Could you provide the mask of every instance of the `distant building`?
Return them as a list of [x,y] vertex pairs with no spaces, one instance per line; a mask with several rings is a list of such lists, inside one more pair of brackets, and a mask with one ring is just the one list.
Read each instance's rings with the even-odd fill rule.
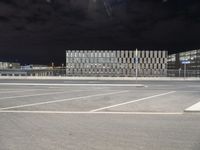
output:
[[[200,76],[200,49],[196,50],[192,50],[179,53],[170,55],[168,57],[168,69],[171,70],[176,69],[174,70],[179,70],[176,74],[183,74],[184,68],[184,62],[187,62],[186,67],[188,76]],[[174,76],[178,76],[176,75],[174,74]]]
[[25,70],[46,70],[51,69],[53,68],[46,65],[25,65],[20,67],[22,68],[20,69]]
[[26,74],[26,72],[20,70],[20,63],[10,62],[0,62],[0,76],[25,76]]
[[25,71],[27,74],[27,76],[51,76],[55,75],[54,71],[55,72],[52,67],[45,65],[41,65],[31,64],[33,65],[29,65],[21,66],[21,70]]
[[66,53],[66,75],[69,76],[96,76],[123,77],[129,77],[136,76],[136,74],[139,76],[149,76],[147,77],[154,76],[167,76],[167,59],[168,55],[167,51],[150,51],[146,50],[142,51],[130,50],[67,50]]
[[0,69],[20,69],[20,63],[10,62],[0,62]]

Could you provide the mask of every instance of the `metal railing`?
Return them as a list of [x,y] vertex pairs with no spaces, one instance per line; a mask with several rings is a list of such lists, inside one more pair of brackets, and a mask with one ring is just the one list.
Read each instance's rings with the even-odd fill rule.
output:
[[57,69],[57,68],[55,69],[29,69],[25,70],[21,69],[0,69],[0,76],[66,76],[66,70],[65,68],[61,68]]
[[175,70],[167,70],[167,76],[170,77],[200,77],[200,70],[185,70],[187,71],[183,70],[177,70],[173,69]]
[[[106,71],[108,72],[101,71],[93,72],[87,71],[89,72],[76,72],[78,71],[70,72],[70,73],[66,71],[66,68],[57,68],[53,69],[36,69],[38,70],[32,69],[28,70],[16,69],[0,69],[0,76],[70,76],[70,77],[74,76],[78,76],[83,77],[83,76],[88,77],[136,77],[136,70],[135,70],[128,72],[119,71],[111,72]],[[177,70],[173,69],[169,70],[165,69],[163,70],[138,70],[137,75],[138,73],[138,77],[200,77],[200,70],[186,70],[188,71],[181,70]]]

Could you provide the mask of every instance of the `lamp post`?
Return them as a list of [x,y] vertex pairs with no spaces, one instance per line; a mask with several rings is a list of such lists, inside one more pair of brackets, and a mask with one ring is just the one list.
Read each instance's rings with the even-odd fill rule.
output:
[[186,78],[186,74],[187,64],[185,62],[184,67],[184,78]]
[[136,82],[138,78],[138,49],[136,47]]

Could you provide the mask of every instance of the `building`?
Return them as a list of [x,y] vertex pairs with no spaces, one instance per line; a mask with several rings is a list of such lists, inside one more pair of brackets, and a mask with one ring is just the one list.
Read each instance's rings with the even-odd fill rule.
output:
[[55,69],[51,66],[45,65],[31,64],[32,65],[27,65],[21,66],[21,70],[25,71],[27,74],[27,76],[54,76],[56,71],[57,70],[52,70]]
[[8,62],[0,62],[0,69],[20,69],[20,63]]
[[0,62],[0,76],[25,76],[26,74],[26,73],[20,70],[20,63],[10,62]]
[[52,67],[45,65],[25,65],[20,67],[22,68],[20,69],[25,70],[51,70],[52,68]]
[[[179,53],[175,54],[169,55],[168,60],[168,69],[170,73],[170,76],[184,76],[184,71],[186,71],[185,77],[186,76],[200,77],[200,49],[197,50],[192,50]],[[183,64],[186,63],[188,64]],[[178,71],[175,71],[176,70]]]
[[127,50],[66,50],[66,76],[87,76],[118,77],[127,77],[140,76],[144,77],[155,76],[167,76],[167,59],[168,55],[167,51],[151,51],[145,50],[141,51]]

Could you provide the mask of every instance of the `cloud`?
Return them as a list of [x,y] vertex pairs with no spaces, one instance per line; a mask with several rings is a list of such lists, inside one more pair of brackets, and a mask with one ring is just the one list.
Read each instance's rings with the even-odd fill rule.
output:
[[[5,50],[7,50],[9,54],[27,56],[27,50],[31,53],[37,53],[44,56],[56,52],[60,51],[60,55],[63,55],[65,49],[70,48],[133,48],[137,47],[154,49],[161,48],[166,48],[173,49],[174,47],[179,48],[192,48],[192,45],[200,47],[198,35],[200,34],[200,30],[198,26],[200,25],[200,2],[196,0],[189,1],[187,0],[168,0],[166,3],[161,0],[96,0],[95,4],[92,0],[19,0],[1,0],[0,5],[0,54],[5,56]],[[105,3],[108,8],[105,7]],[[109,10],[109,16],[107,8]]]

